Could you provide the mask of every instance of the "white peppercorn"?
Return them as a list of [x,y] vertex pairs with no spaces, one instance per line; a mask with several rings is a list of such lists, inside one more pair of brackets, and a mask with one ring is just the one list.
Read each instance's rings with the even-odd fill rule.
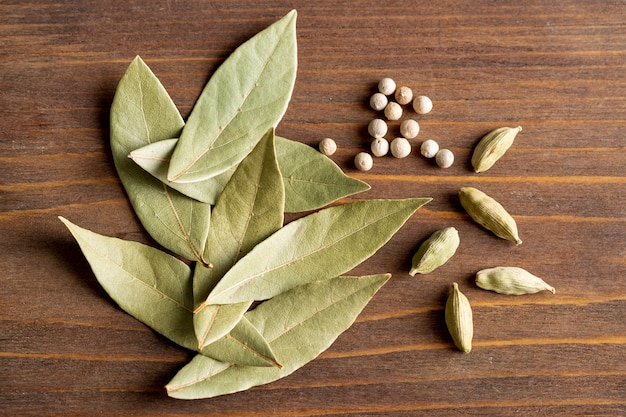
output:
[[371,144],[371,150],[373,155],[377,157],[381,157],[386,155],[389,151],[389,146],[390,148],[389,142],[384,138],[375,138]]
[[392,155],[397,158],[405,158],[410,154],[411,150],[411,146],[408,140],[402,137],[399,137],[394,139],[391,143],[390,148]]
[[388,97],[383,94],[379,92],[374,94],[373,94],[370,99],[370,105],[374,110],[379,111],[383,110],[386,106],[388,102]]
[[442,149],[437,152],[435,159],[436,157],[436,162],[439,167],[444,168],[448,168],[453,165],[454,159],[454,155],[450,150],[446,149]]
[[324,138],[320,143],[319,145],[319,149],[322,154],[329,156],[335,153],[337,149],[337,146],[334,140],[330,138]]
[[413,107],[415,111],[419,114],[425,114],[429,113],[432,109],[433,108],[433,104],[430,98],[426,96],[420,95],[413,100]]
[[396,89],[396,84],[394,80],[390,78],[384,78],[379,81],[378,88],[381,93],[385,95],[389,95],[393,94]]
[[363,171],[367,171],[371,169],[373,165],[373,159],[371,155],[365,152],[360,152],[355,156],[354,163],[357,169]]
[[400,132],[402,136],[408,139],[412,139],[416,137],[419,133],[420,129],[418,122],[412,119],[407,119],[402,122],[400,126]]
[[368,126],[368,131],[371,136],[375,138],[382,137],[387,133],[388,129],[387,123],[382,119],[373,119]]
[[420,151],[423,156],[427,158],[434,158],[439,150],[439,146],[437,142],[431,139],[428,139],[422,143],[421,148],[420,146]]
[[385,108],[384,111],[385,116],[388,120],[392,121],[399,120],[402,116],[402,108],[398,103],[394,102],[389,102]]
[[395,90],[395,98],[397,102],[398,103],[402,105],[409,104],[413,99],[413,93],[410,87],[402,86]]

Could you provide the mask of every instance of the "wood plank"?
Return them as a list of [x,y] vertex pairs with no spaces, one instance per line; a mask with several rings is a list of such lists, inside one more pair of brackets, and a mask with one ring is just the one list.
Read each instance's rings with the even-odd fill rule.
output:
[[[302,1],[267,4],[249,1],[81,1],[67,2],[7,0],[0,3],[0,191],[0,416],[102,415],[149,416],[447,416],[455,414],[502,416],[626,415],[626,212],[626,1],[442,1],[432,2]],[[130,62],[138,53],[150,65],[186,118],[209,76],[238,45],[293,8],[298,10],[298,75],[291,104],[276,132],[315,147],[323,137],[334,137],[340,148],[332,158],[348,174],[368,182],[373,189],[340,202],[374,198],[434,197],[432,202],[418,211],[385,247],[351,272],[361,274],[389,272],[393,275],[346,333],[316,360],[284,379],[240,393],[195,402],[169,399],[163,387],[192,354],[161,337],[119,309],[100,288],[80,250],[56,216],[62,216],[99,233],[157,246],[141,228],[114,169],[109,144],[109,112],[116,85]],[[408,159],[376,158],[371,172],[357,172],[351,159],[369,146],[367,122],[381,115],[368,107],[368,100],[383,75],[433,98],[434,110],[428,115],[405,114],[418,120],[422,129]],[[524,242],[520,247],[497,238],[471,221],[457,201],[459,187],[476,186],[500,201],[516,219]],[[476,270],[504,264],[524,267],[554,285],[558,292],[510,298],[481,290],[472,283]],[[410,258],[425,237],[447,225],[460,231],[461,246],[452,261],[427,276],[409,277]],[[458,282],[474,307],[475,343],[470,355],[455,350],[443,321],[443,307],[450,283]],[[473,147],[486,132],[504,125],[524,127],[508,154],[485,174],[473,174],[469,161]],[[417,154],[422,139],[433,138],[456,154],[456,165],[443,171]],[[398,123],[390,123],[389,139],[398,134]]]

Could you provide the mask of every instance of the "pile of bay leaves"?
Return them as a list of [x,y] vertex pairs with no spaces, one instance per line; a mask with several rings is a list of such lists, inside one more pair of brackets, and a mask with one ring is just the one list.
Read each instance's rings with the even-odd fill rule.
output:
[[[239,47],[211,77],[185,123],[163,86],[139,56],[132,62],[119,83],[111,109],[111,146],[116,168],[140,222],[164,250],[91,232],[62,219],[78,242],[100,284],[122,309],[180,346],[198,353],[166,386],[169,396],[184,399],[206,398],[239,391],[286,376],[316,357],[350,326],[374,294],[391,277],[387,274],[356,277],[342,276],[379,250],[427,199],[367,200],[324,207],[339,199],[369,189],[369,185],[345,175],[331,160],[307,145],[276,136],[274,130],[286,110],[294,86],[297,63],[295,23],[297,13],[293,11]],[[313,212],[283,226],[284,212]]]

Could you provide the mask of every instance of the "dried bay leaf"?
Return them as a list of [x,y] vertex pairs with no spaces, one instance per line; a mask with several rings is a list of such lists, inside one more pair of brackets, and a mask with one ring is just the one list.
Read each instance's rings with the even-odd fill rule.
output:
[[[73,224],[64,218],[60,218],[76,239],[100,284],[116,303],[126,312],[174,342],[186,348],[198,351],[193,327],[191,269],[184,263],[172,256],[143,244],[100,235]],[[258,366],[280,366],[275,357],[269,344],[259,332],[246,318],[242,317],[228,334],[205,348],[201,353],[217,359],[239,364]]]
[[[196,338],[197,350],[202,350],[207,346],[226,336],[239,322],[252,304],[251,300],[243,302],[223,305],[208,305],[194,312],[192,319],[194,331]],[[199,278],[196,272],[194,279]]]
[[263,303],[245,315],[251,324],[255,326],[269,343],[276,356],[282,364],[282,368],[245,366],[237,365],[216,360],[199,354],[177,373],[166,387],[169,396],[181,399],[191,399],[208,398],[245,390],[251,387],[272,382],[290,374],[315,358],[332,344],[340,334],[348,328],[382,285],[389,279],[390,274],[359,277],[340,277],[298,286]]
[[125,74],[119,82],[111,108],[110,121],[111,148],[116,168],[136,214],[148,233],[162,246],[187,259],[200,261],[208,231],[211,209],[210,205],[193,200],[168,187],[147,173],[128,158],[129,153],[148,144],[179,136],[184,125],[182,118],[163,86],[141,58],[136,57],[129,66]]
[[294,10],[241,45],[223,62],[208,82],[195,105],[181,134],[171,159],[168,172],[168,180],[176,182],[193,182],[215,176],[238,164],[252,149],[268,129],[277,125],[285,112],[294,87],[297,67],[296,14]]
[[185,195],[198,201],[210,204],[215,204],[218,197],[234,172],[236,167],[231,168],[220,174],[210,178],[201,181],[186,183],[182,183],[172,182],[167,180],[167,172],[173,151],[178,141],[178,138],[174,138],[155,142],[135,150],[128,155],[134,162],[163,183]]
[[192,322],[193,300],[191,280],[192,275],[189,266],[171,255],[143,244],[100,235],[80,227],[60,217],[75,238],[88,261],[98,281],[115,302],[126,312],[164,336],[183,347],[196,351],[196,342]]
[[[285,199],[282,178],[276,159],[274,130],[270,129],[249,155],[241,162],[220,196],[214,209],[204,257],[212,264],[212,268],[197,268],[193,280],[195,304],[203,302],[215,285],[238,260],[255,246],[282,227],[284,216],[283,208]],[[223,336],[233,328],[250,306],[251,302],[245,302],[226,305],[213,305],[202,309],[194,314],[194,325],[200,349]]]
[[255,300],[265,300],[281,293],[295,286],[340,275],[350,270],[372,255],[391,238],[395,233],[418,208],[429,202],[429,198],[416,199],[390,200],[369,200],[345,204],[328,208],[289,223],[258,245],[231,268],[210,293],[204,304],[229,304]]
[[241,365],[258,366],[273,366],[280,367],[272,350],[269,344],[256,328],[244,315],[237,323],[235,327],[225,336],[203,348],[201,352],[204,355],[220,361]]
[[331,159],[311,147],[295,141],[277,137],[276,145],[277,155],[285,186],[285,212],[298,212],[318,209],[344,197],[368,190],[370,186],[364,182],[347,176]]
[[252,248],[282,227],[284,218],[283,210],[285,197],[282,178],[276,158],[274,129],[270,129],[254,149],[238,166],[235,172],[221,194],[214,208],[207,243],[203,257],[212,263],[212,269],[206,269],[207,273],[216,278],[203,280],[194,279],[194,297],[198,303],[204,301],[216,282],[244,255],[248,253]]
[[[276,155],[285,187],[285,211],[290,213],[314,210],[327,205],[341,198],[364,191],[369,190],[369,185],[364,182],[346,175],[331,159],[305,144],[299,142],[276,136]],[[136,150],[130,153],[131,158],[145,170],[167,185],[190,197],[200,201],[215,204],[216,200],[235,169],[233,167],[223,173],[205,180],[187,183],[179,183],[167,181],[167,172],[172,153],[177,143],[177,139],[170,139],[157,142]]]

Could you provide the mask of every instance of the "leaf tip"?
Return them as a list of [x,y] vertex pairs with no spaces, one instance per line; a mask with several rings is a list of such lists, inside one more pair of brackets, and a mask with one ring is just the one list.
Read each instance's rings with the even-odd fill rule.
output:
[[140,162],[143,160],[141,153],[136,150],[133,151],[131,151],[127,156],[127,157],[138,165],[141,166]]
[[69,221],[69,220],[62,216],[57,216],[60,221],[71,231],[72,226],[76,226],[74,224]]
[[165,388],[168,396],[172,398],[178,399],[178,397],[174,394],[176,391],[175,387],[170,383],[169,383],[165,385]]
[[175,182],[181,177],[185,174],[188,169],[189,168],[186,168],[181,171],[176,173],[176,174],[171,173],[170,170],[168,170],[167,175],[167,181],[171,182]]
[[203,340],[199,337],[196,338],[198,339],[196,339],[198,343],[197,344],[198,351],[201,351],[207,347],[211,343],[205,343],[205,340]]

